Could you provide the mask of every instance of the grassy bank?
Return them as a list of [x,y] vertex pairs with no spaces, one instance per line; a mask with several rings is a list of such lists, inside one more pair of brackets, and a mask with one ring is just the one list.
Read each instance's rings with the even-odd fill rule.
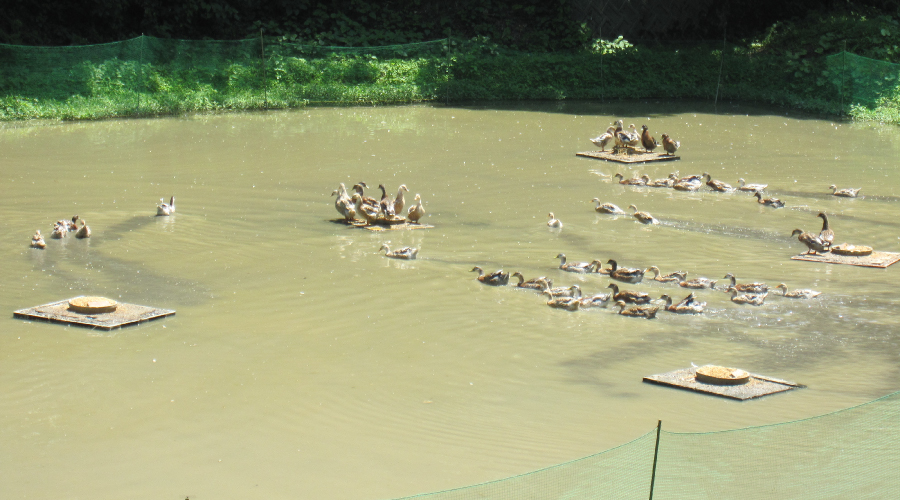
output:
[[258,40],[231,43],[223,48],[212,42],[155,48],[145,38],[117,48],[107,44],[103,53],[83,51],[49,59],[43,53],[16,54],[9,45],[0,54],[6,63],[0,73],[0,120],[41,119],[73,120],[166,115],[195,112],[291,108],[314,104],[374,104],[486,100],[518,100],[692,98],[760,102],[828,115],[848,114],[855,118],[900,124],[900,88],[896,79],[888,82],[873,102],[854,101],[853,92],[866,75],[854,74],[844,65],[839,67],[822,54],[771,48],[781,41],[746,46],[728,45],[634,46],[623,40],[596,42],[591,48],[569,53],[527,53],[505,50],[484,39],[464,42],[442,41],[383,49],[330,50],[271,43],[262,59]]

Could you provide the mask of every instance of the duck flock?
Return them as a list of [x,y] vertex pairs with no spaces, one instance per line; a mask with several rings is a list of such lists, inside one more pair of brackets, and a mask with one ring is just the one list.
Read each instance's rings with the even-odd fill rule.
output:
[[336,197],[335,208],[344,218],[347,222],[355,223],[362,219],[364,225],[383,224],[390,224],[407,221],[413,224],[418,224],[420,219],[426,214],[419,194],[415,195],[413,206],[409,207],[405,219],[402,215],[406,204],[404,193],[410,191],[404,183],[399,186],[396,197],[393,199],[389,196],[383,183],[378,186],[382,194],[380,199],[366,196],[363,190],[369,187],[365,182],[359,182],[352,187],[354,194],[350,196],[345,185],[340,183],[338,189],[334,190],[331,195]]

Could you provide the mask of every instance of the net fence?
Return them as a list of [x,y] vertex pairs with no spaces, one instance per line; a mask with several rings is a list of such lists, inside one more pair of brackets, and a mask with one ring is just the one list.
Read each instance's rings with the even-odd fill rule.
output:
[[422,500],[516,499],[555,500],[596,499],[760,500],[765,499],[875,499],[900,498],[900,391],[865,404],[820,416],[786,423],[709,433],[675,433],[660,431],[657,450],[655,430],[619,447],[580,459],[510,478],[467,487],[404,498]]

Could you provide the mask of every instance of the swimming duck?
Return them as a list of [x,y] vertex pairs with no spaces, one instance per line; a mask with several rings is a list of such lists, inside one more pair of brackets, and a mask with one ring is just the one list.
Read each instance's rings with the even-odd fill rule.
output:
[[748,304],[756,306],[761,306],[767,296],[767,292],[760,294],[739,294],[738,290],[732,289],[731,292],[732,296],[731,297],[732,302],[743,304]]
[[652,279],[659,282],[681,282],[685,280],[687,273],[682,271],[676,272],[671,273],[666,275],[660,276],[660,270],[655,266],[651,266],[644,271],[647,272],[654,271],[654,276]]
[[690,280],[686,280],[679,282],[679,286],[684,288],[695,289],[714,289],[717,282],[716,280],[710,280],[704,277],[694,278]]
[[730,192],[735,189],[730,185],[721,181],[712,179],[709,173],[702,174],[707,178],[706,185],[715,191],[724,192]]
[[391,258],[408,260],[412,260],[416,259],[419,249],[415,248],[407,247],[399,248],[395,250],[391,251],[388,244],[384,243],[379,250],[385,250],[385,256]]
[[68,228],[68,224],[64,221],[59,221],[54,224],[53,230],[51,233],[51,238],[60,239],[66,237],[69,231]]
[[605,147],[614,136],[616,130],[614,126],[610,126],[606,132],[597,137],[589,140],[594,144],[599,147],[601,147],[601,151],[605,151]]
[[703,176],[696,175],[693,175],[681,178],[674,182],[673,189],[681,191],[697,191],[702,187],[703,183]]
[[85,221],[81,218],[81,227],[76,231],[75,236],[77,238],[82,239],[86,238],[90,238],[91,234],[91,229],[87,226]]
[[822,294],[820,292],[807,289],[800,289],[794,290],[789,292],[786,284],[782,283],[775,288],[778,289],[783,289],[783,296],[787,298],[794,298],[809,299],[814,298]]
[[356,215],[361,215],[365,220],[367,225],[375,224],[379,212],[377,207],[375,206],[363,203],[363,198],[358,193],[354,193],[351,199],[355,204],[354,210]]
[[826,215],[822,211],[816,216],[823,219],[823,225],[818,237],[826,243],[830,247],[833,243],[835,236],[834,231],[830,227],[830,225]]
[[548,226],[554,228],[561,228],[564,226],[563,225],[560,220],[556,219],[554,214],[555,213],[551,212],[548,215],[549,219],[547,223]]
[[670,296],[666,294],[661,295],[660,299],[665,301],[664,309],[670,312],[681,314],[696,314],[703,313],[706,303],[702,302],[696,301],[692,292],[690,295],[677,304],[673,304]]
[[419,194],[416,194],[414,200],[416,204],[409,208],[407,218],[412,223],[418,223],[421,218],[425,215],[425,210],[422,204],[421,197]]
[[618,287],[615,283],[610,283],[607,288],[612,289],[613,300],[618,301],[622,301],[630,303],[641,304],[649,303],[651,299],[649,295],[645,293],[631,290],[624,290],[620,291]]
[[647,126],[642,124],[641,143],[646,151],[651,152],[660,144],[650,134]]
[[767,198],[763,199],[760,191],[756,191],[754,194],[757,198],[759,204],[761,204],[775,208],[782,208],[785,206],[783,202],[776,198]]
[[583,308],[598,307],[602,307],[604,308],[608,306],[612,296],[612,294],[597,294],[581,298],[581,306],[579,306]]
[[66,223],[68,231],[76,231],[78,227],[77,224],[78,219],[79,221],[79,215],[74,215],[71,220],[72,221],[66,221]]
[[480,275],[475,279],[485,284],[495,286],[508,285],[509,273],[504,273],[501,269],[493,273],[486,275],[480,267],[476,266],[470,271],[477,271]]
[[596,260],[590,263],[582,262],[567,263],[565,254],[559,253],[556,257],[560,259],[559,269],[569,272],[582,273],[589,273],[594,271],[597,266],[599,268],[600,262]]
[[382,213],[384,214],[386,219],[393,219],[396,215],[394,211],[394,203],[386,193],[386,189],[383,184],[379,184],[378,188],[382,191],[382,195],[381,199],[379,203],[379,214]]
[[541,287],[540,289],[542,293],[547,293],[554,297],[574,297],[576,293],[581,294],[579,285],[573,285],[569,287],[551,287],[552,282],[551,280],[541,279],[539,282]]
[[748,191],[752,192],[759,191],[763,191],[767,188],[768,184],[746,184],[744,178],[738,178],[739,185],[738,189],[742,191]]
[[657,187],[672,188],[678,180],[677,173],[670,173],[667,178],[654,180],[647,183],[647,187]]
[[[171,196],[169,204],[165,203],[163,198],[160,199],[160,202],[157,207],[157,216],[169,216],[175,213],[175,203],[174,196]],[[346,190],[344,190],[344,194],[346,195]],[[340,185],[343,187],[343,184]]]
[[828,188],[833,190],[832,191],[833,196],[846,197],[857,197],[859,192],[860,192],[861,188],[857,188],[855,189],[851,188],[847,188],[838,190],[836,185],[832,185]]
[[800,229],[795,229],[791,234],[791,236],[799,235],[798,240],[806,245],[809,249],[806,254],[814,253],[817,254],[830,252],[830,245],[816,235],[811,233],[805,232]]
[[680,148],[680,142],[672,140],[668,134],[662,134],[662,144],[665,151],[670,155],[674,155],[678,148]]
[[624,179],[623,175],[621,173],[617,173],[613,176],[619,179],[619,184],[628,185],[641,186],[645,186],[650,180],[649,175],[643,175],[639,178]]
[[601,203],[600,198],[594,198],[590,201],[598,203],[594,210],[600,213],[604,213],[620,215],[624,215],[625,213],[622,209],[615,205],[611,203]]
[[42,249],[46,249],[46,244],[41,234],[39,228],[32,237],[31,246],[33,248]]
[[408,192],[409,190],[405,184],[401,184],[398,189],[398,191],[393,203],[394,209],[394,214],[402,214],[405,204],[404,191]]
[[627,208],[633,209],[634,211],[633,215],[636,219],[642,223],[647,224],[657,224],[660,222],[647,212],[642,212],[638,210],[636,206],[632,204]]
[[520,272],[515,272],[510,276],[514,277],[518,277],[519,280],[516,286],[520,288],[525,288],[538,290],[542,290],[546,287],[552,287],[552,280],[546,277],[542,277],[531,279],[526,281]]
[[544,292],[548,297],[547,305],[554,308],[565,309],[569,311],[576,311],[581,305],[580,289],[577,297],[554,297],[548,293]]
[[768,286],[764,283],[748,283],[736,284],[736,278],[732,273],[728,273],[723,277],[730,279],[730,285],[725,288],[726,292],[733,289],[743,293],[751,293],[758,294],[768,292]]
[[659,308],[658,306],[636,306],[626,307],[626,303],[624,301],[618,300],[615,304],[620,307],[618,314],[633,317],[643,317],[647,319],[655,318]]
[[619,268],[616,261],[611,259],[607,262],[611,267],[608,274],[612,278],[621,281],[631,283],[639,283],[643,278],[645,271],[640,269],[632,268]]

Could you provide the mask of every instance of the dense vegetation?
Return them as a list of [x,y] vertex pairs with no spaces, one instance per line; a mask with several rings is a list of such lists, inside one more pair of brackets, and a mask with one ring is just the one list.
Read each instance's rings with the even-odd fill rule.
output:
[[[48,60],[51,49],[0,48],[0,119],[56,118],[88,119],[118,116],[142,116],[211,110],[297,107],[310,103],[381,103],[513,99],[563,99],[712,98],[757,101],[831,114],[850,113],[855,118],[900,123],[900,87],[896,73],[876,79],[871,100],[859,101],[864,72],[828,56],[846,50],[880,61],[900,63],[900,16],[867,7],[817,11],[799,19],[774,22],[754,36],[726,42],[696,42],[597,40],[566,17],[567,1],[522,3],[465,1],[454,12],[437,12],[444,4],[422,0],[399,2],[411,9],[375,10],[358,0],[337,2],[357,15],[367,12],[368,24],[321,10],[299,24],[298,16],[323,2],[275,2],[254,8],[291,9],[279,23],[253,22],[253,29],[265,24],[267,36],[240,42],[186,42],[146,37],[96,48],[69,48]],[[193,17],[214,15],[226,20],[217,27],[208,27],[207,36],[224,36],[242,10],[215,3],[188,0],[157,19],[155,26],[168,34],[180,33]],[[127,29],[112,22],[133,17],[148,23],[149,9],[161,13],[153,1],[139,14],[130,11],[129,2],[96,1],[109,8],[111,32]],[[364,44],[434,38],[451,32],[455,35],[436,42],[393,47],[344,50],[321,46],[325,43]],[[472,21],[462,22],[460,12],[476,13]],[[496,38],[479,34],[460,38],[457,34],[492,33]],[[3,36],[19,33],[4,26]],[[509,13],[500,17],[501,6]]]

